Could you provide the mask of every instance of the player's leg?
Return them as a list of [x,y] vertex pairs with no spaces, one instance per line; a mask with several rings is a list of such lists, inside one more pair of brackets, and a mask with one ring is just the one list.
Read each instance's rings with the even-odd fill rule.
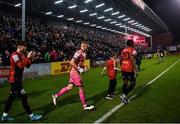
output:
[[21,99],[22,104],[25,110],[29,116],[32,121],[34,121],[38,120],[42,118],[42,115],[39,115],[33,114],[31,108],[30,108],[28,103],[28,99],[26,95],[25,90],[24,91],[23,86],[21,90],[20,88],[20,92],[19,90],[18,95]]
[[130,86],[129,84],[127,94],[131,92],[135,86],[136,84],[136,80],[134,72],[133,72],[131,73],[130,74]]
[[72,84],[74,83],[69,83],[66,87],[62,88],[59,92],[54,95],[52,95],[53,100],[53,104],[56,105],[57,103],[56,102],[57,98],[65,94],[69,91],[72,90],[74,85]]
[[13,102],[16,96],[16,94],[11,92],[10,93],[5,105],[4,112],[1,118],[2,121],[5,121],[9,120],[10,121],[15,119],[11,117],[8,115],[8,113],[11,108]]
[[61,89],[58,93],[55,94],[56,98],[57,98],[63,95],[69,91],[73,89],[73,84],[71,84],[73,83],[69,84],[65,87]]
[[107,94],[106,99],[109,99],[110,100],[114,98],[115,97],[115,93],[113,92],[115,92],[115,88],[117,83],[116,79],[111,79],[113,80],[110,80],[108,91],[108,96]]
[[85,93],[84,90],[83,86],[81,87],[79,87],[79,95],[82,105],[85,111],[86,110],[91,110],[95,107],[92,105],[91,106],[86,103]]
[[113,99],[112,92],[113,94],[113,80],[109,80],[108,92],[107,93],[106,99],[110,99],[109,100]]
[[128,79],[123,79],[123,83],[122,92],[125,96],[126,95],[128,94]]
[[16,88],[17,86],[16,85],[18,84],[14,83],[10,85],[12,86],[11,87],[8,99],[7,100],[5,105],[4,112],[1,118],[2,121],[13,120],[15,119],[11,117],[8,115],[8,114],[11,108],[13,102],[16,96]]
[[115,79],[112,81],[113,85],[112,92],[112,96],[115,97],[115,90],[117,83],[117,79]]
[[83,87],[79,87],[79,97],[81,102],[84,108],[86,105],[86,101],[84,89]]
[[122,95],[120,97],[123,103],[127,104],[128,102],[127,98],[126,97],[126,96],[128,92],[128,73],[126,72],[122,72],[123,84],[122,91]]

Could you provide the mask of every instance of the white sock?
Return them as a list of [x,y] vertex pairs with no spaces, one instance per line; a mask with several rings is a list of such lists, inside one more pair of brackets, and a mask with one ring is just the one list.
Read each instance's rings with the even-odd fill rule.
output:
[[3,116],[8,116],[8,113],[5,113],[4,111]]
[[32,114],[29,115],[30,118],[34,116],[33,112]]
[[83,108],[87,107],[87,104],[86,104],[82,106],[84,107]]

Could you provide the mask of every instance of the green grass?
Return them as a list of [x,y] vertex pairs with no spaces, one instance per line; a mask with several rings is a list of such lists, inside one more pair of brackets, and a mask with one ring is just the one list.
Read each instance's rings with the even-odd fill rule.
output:
[[[58,104],[55,108],[52,104],[51,98],[51,94],[55,93],[61,88],[67,85],[68,79],[68,75],[49,76],[45,76],[41,77],[31,80],[25,80],[24,84],[27,94],[29,98],[28,100],[31,107],[34,113],[43,114],[44,118],[40,122],[44,123],[47,122],[62,122],[66,123],[75,122],[80,123],[87,122],[92,123],[106,113],[115,106],[119,104],[120,102],[119,96],[121,92],[122,82],[120,73],[118,74],[117,79],[118,84],[116,88],[116,92],[117,96],[114,100],[106,100],[105,97],[107,91],[108,81],[107,76],[100,76],[102,68],[94,68],[89,71],[83,75],[84,82],[87,102],[95,105],[95,110],[91,111],[83,111],[82,106],[80,102],[77,88],[75,88],[67,94],[58,99]],[[180,122],[180,117],[179,119],[180,111],[180,76],[179,78],[180,70],[180,62],[171,69],[165,74],[148,87],[142,92],[137,95],[139,96],[129,104],[123,107],[105,121],[111,123],[115,122],[117,123],[124,122]],[[142,70],[140,74],[137,79],[137,84],[131,95],[135,93],[146,84],[170,66],[176,61],[180,58],[180,56],[168,56],[163,63],[158,64],[156,59],[147,60],[143,60],[142,66]],[[22,107],[20,100],[16,100],[13,105],[10,114],[15,117],[15,122],[31,122],[29,118]],[[0,112],[3,112],[4,105],[7,98],[10,86],[6,85],[0,88]]]

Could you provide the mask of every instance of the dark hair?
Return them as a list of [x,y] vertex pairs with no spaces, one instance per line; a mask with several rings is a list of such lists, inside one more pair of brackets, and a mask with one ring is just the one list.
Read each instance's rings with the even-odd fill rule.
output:
[[116,55],[114,51],[113,50],[110,54],[110,57],[114,57]]
[[134,43],[133,40],[127,40],[126,45],[129,46],[133,46]]
[[86,40],[82,40],[81,43],[81,44],[85,43],[83,44],[88,44],[90,43]]
[[19,41],[17,44],[17,46],[22,46],[27,47],[27,46],[26,42],[22,41]]

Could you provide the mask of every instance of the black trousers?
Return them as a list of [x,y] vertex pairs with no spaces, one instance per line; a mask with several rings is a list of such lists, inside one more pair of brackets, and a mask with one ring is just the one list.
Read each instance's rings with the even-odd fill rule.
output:
[[114,94],[117,82],[117,80],[115,78],[114,80],[110,80],[108,90],[108,94],[110,95]]
[[4,112],[7,113],[10,111],[12,104],[16,97],[19,97],[21,100],[23,106],[28,115],[32,114],[32,111],[28,104],[27,97],[21,81],[13,83],[11,85],[10,93],[8,98],[6,102]]
[[[127,95],[128,94],[132,91],[136,84],[136,80],[135,73],[133,72],[122,72],[122,76],[124,83],[123,82],[123,87],[122,88],[123,94]],[[130,85],[128,85],[128,83],[130,80]]]

